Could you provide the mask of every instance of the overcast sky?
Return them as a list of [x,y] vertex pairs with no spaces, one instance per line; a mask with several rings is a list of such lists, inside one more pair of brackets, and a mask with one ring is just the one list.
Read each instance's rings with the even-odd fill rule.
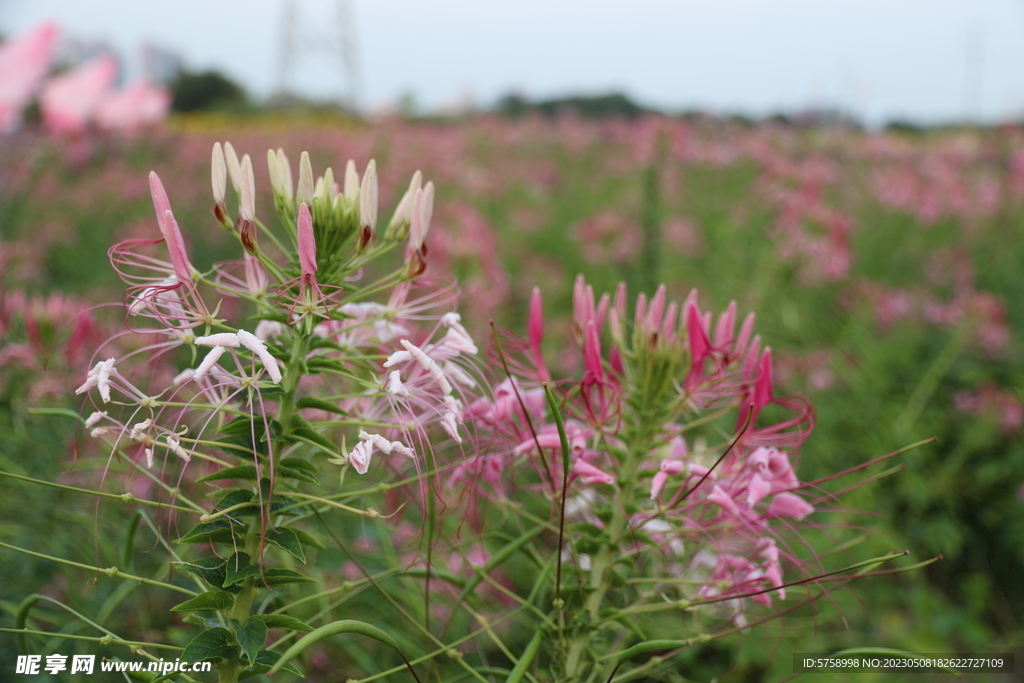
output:
[[[703,109],[717,112],[757,114],[820,107],[840,107],[875,123],[894,118],[939,121],[967,117],[991,121],[1024,116],[1024,0],[364,0],[349,0],[351,34],[358,56],[363,105],[375,109],[411,92],[423,107],[436,108],[468,100],[486,106],[512,90],[532,98],[621,91],[643,103],[674,110]],[[218,68],[245,85],[254,95],[265,97],[277,86],[285,0],[0,0],[0,31],[10,36],[52,17],[66,33],[82,39],[107,40],[127,58],[130,70],[145,40],[179,52],[191,68]],[[315,98],[336,98],[348,89],[340,55],[300,48],[317,43],[317,35],[332,43],[341,42],[332,0],[292,0],[297,6],[294,89]]]

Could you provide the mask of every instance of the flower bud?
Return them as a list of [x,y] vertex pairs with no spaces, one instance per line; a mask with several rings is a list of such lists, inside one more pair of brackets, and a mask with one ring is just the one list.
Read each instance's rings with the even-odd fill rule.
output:
[[242,177],[240,212],[243,219],[247,221],[255,221],[255,187],[254,174],[251,159],[247,153],[242,159],[240,172]]
[[240,223],[238,231],[239,238],[246,252],[254,256],[259,253],[259,249],[257,239],[256,227],[253,221],[243,218]]
[[371,231],[375,230],[378,210],[378,185],[375,160],[371,160],[365,170],[360,189],[360,219],[362,227],[368,227]]
[[351,203],[353,203],[357,194],[360,189],[360,183],[354,160],[349,159],[346,164],[343,190],[345,198]]
[[412,206],[416,193],[420,190],[422,182],[422,175],[420,171],[416,171],[413,176],[408,189],[400,201],[385,233],[385,240],[387,241],[403,239],[408,233],[412,212]]
[[223,151],[219,142],[215,142],[212,152],[211,172],[212,188],[214,197],[216,204],[221,205],[225,204],[225,198],[227,175],[227,169]]
[[234,188],[237,193],[241,193],[242,181],[242,176],[241,169],[238,158],[234,149],[230,142],[225,142],[224,149],[228,173]]
[[298,200],[307,204],[311,204],[314,194],[314,183],[311,165],[308,153],[303,151],[300,158],[300,165],[298,187]]
[[276,153],[277,155],[278,171],[280,175],[281,187],[283,197],[289,201],[292,201],[294,195],[292,174],[289,161],[283,150],[279,148]]

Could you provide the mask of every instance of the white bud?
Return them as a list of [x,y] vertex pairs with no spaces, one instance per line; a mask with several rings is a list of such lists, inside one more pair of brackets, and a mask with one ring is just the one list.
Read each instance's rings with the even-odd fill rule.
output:
[[311,206],[314,193],[314,183],[311,165],[308,153],[303,151],[300,157],[300,164],[298,188],[299,201]]
[[360,183],[354,160],[349,159],[346,164],[343,192],[346,198],[349,202],[353,202],[360,187]]
[[365,171],[360,189],[360,214],[361,226],[369,228],[372,232],[376,227],[378,208],[378,186],[375,161],[371,159]]
[[221,204],[225,202],[225,197],[227,177],[227,168],[223,151],[219,142],[216,142],[213,148],[211,166],[211,176],[213,195],[216,203]]
[[241,168],[238,158],[234,149],[230,142],[225,142],[224,148],[224,152],[226,160],[228,173],[235,191],[241,194],[242,188],[242,177]]

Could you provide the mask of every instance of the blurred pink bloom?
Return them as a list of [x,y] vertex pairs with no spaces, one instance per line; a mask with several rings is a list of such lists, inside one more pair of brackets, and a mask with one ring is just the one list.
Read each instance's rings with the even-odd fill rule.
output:
[[48,82],[41,95],[40,102],[44,123],[52,133],[78,133],[83,131],[96,114],[101,102],[107,97],[118,71],[118,61],[111,55],[103,55],[66,73],[59,75]]
[[141,80],[130,84],[100,102],[95,112],[95,120],[101,129],[131,131],[160,122],[167,116],[171,103],[171,93],[165,88],[151,85]]
[[48,70],[53,46],[57,31],[56,25],[47,21],[32,30],[8,41],[0,46],[0,133],[11,129],[18,123],[21,111],[26,107]]

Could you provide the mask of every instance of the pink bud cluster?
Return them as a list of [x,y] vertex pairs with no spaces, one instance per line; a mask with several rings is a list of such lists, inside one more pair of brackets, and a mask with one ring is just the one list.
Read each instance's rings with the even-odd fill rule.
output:
[[[816,510],[794,470],[793,455],[811,428],[812,412],[802,397],[775,397],[772,382],[772,354],[753,333],[753,313],[736,329],[737,304],[733,303],[718,317],[699,308],[695,290],[680,304],[670,300],[664,285],[650,298],[639,294],[631,318],[627,318],[626,290],[621,285],[615,296],[597,297],[581,277],[574,288],[574,330],[583,362],[583,375],[578,380],[558,383],[570,453],[569,478],[562,481],[561,440],[540,383],[551,383],[542,348],[544,321],[540,292],[532,294],[528,340],[518,346],[524,352],[507,359],[515,372],[465,409],[466,423],[476,431],[480,454],[459,465],[450,482],[473,493],[471,498],[505,496],[515,485],[533,487],[554,500],[568,485],[567,515],[617,536],[611,542],[629,545],[631,554],[657,553],[673,575],[694,580],[696,589],[683,591],[685,599],[726,603],[730,615],[743,622],[743,595],[770,605],[772,592],[784,599],[783,565],[797,566],[789,535]],[[686,434],[711,413],[735,431],[720,443],[709,443],[711,433],[698,430],[696,439]],[[778,422],[764,421],[762,411],[772,404],[791,409],[791,417]],[[625,506],[633,506],[620,529],[608,517]],[[592,561],[570,550],[578,568],[587,569]],[[525,464],[537,472],[535,477],[515,473]]]

